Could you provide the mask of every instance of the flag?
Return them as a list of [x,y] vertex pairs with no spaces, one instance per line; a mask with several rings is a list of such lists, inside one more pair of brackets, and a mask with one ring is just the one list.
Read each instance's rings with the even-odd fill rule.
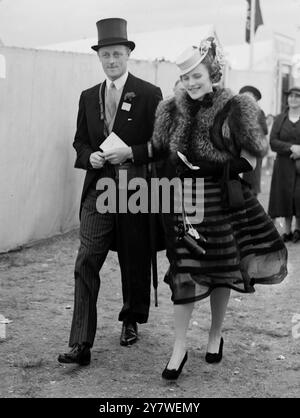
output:
[[[262,13],[261,12],[260,4],[259,0],[255,0],[255,16],[254,29],[254,33],[256,32],[257,28],[261,25],[263,25]],[[246,27],[246,43],[250,43],[251,22],[251,0],[247,0],[248,6],[247,10]]]

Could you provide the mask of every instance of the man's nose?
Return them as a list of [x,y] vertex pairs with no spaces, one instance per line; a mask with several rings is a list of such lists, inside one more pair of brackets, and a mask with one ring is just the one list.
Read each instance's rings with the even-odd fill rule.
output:
[[115,59],[113,55],[111,55],[109,59],[109,63],[112,64],[115,62]]

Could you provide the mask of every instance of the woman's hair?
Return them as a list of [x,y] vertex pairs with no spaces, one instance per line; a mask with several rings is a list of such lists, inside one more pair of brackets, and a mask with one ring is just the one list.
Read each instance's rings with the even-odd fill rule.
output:
[[199,49],[201,54],[206,53],[204,58],[201,63],[206,66],[210,76],[212,83],[218,83],[221,79],[223,72],[223,66],[224,66],[219,48],[217,46],[213,37],[209,37],[200,43]]

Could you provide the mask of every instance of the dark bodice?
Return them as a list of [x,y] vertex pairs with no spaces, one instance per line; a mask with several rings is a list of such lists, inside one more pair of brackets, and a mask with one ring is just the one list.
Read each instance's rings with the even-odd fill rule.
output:
[[288,117],[288,115],[287,115],[281,127],[279,139],[288,143],[300,145],[300,120],[299,120],[295,123],[291,122]]

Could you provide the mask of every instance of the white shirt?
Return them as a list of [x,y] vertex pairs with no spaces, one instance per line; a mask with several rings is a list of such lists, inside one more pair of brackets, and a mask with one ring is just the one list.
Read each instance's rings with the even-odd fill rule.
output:
[[115,83],[114,84],[117,90],[119,90],[123,88],[127,80],[128,76],[128,71],[126,71],[122,76],[117,79],[113,81],[107,78],[106,79],[106,86],[109,90],[111,83]]

